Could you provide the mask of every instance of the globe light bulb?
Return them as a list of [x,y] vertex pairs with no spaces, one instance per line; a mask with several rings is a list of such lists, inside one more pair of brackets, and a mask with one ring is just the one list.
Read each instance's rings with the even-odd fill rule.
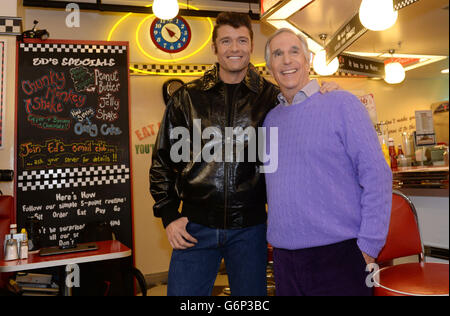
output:
[[316,73],[322,76],[329,76],[333,74],[338,70],[339,66],[339,62],[337,57],[332,60],[327,66],[326,61],[326,51],[322,49],[314,56],[313,63],[313,68]]
[[403,66],[398,62],[393,62],[385,65],[385,77],[384,79],[387,83],[392,84],[397,84],[402,82],[405,78],[405,71]]
[[385,30],[389,28],[394,25],[398,17],[398,11],[394,10],[393,0],[363,0],[360,7],[359,12],[359,17],[361,22],[363,26],[370,30],[375,31],[380,31]]
[[175,18],[178,14],[179,10],[179,6],[177,0],[154,0],[152,8],[153,12],[157,18],[161,19],[162,20],[169,20]]

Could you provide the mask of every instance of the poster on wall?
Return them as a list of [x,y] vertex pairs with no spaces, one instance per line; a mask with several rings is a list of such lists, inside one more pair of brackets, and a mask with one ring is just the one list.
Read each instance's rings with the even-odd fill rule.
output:
[[5,118],[6,98],[6,41],[0,40],[0,149],[2,149],[4,140],[3,141],[4,122]]
[[370,94],[363,95],[358,97],[362,104],[364,105],[368,112],[371,120],[374,125],[378,122],[376,108],[375,100],[374,99],[374,95],[370,93]]
[[117,239],[131,249],[133,244],[130,158],[128,42],[105,42],[48,40],[44,42],[37,40],[28,40],[17,44],[18,54],[17,65],[16,174],[15,191],[18,227],[25,227],[27,220],[32,217],[38,219],[42,224],[41,246],[70,246],[77,243],[86,226],[91,223],[105,223],[110,225]]

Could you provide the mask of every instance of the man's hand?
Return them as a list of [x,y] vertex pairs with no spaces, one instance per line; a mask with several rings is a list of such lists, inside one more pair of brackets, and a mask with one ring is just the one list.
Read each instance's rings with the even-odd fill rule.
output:
[[182,217],[170,223],[166,228],[166,232],[169,242],[173,248],[177,250],[186,249],[194,246],[198,241],[192,236],[187,232],[186,228],[188,221],[187,217]]
[[334,82],[322,82],[322,84],[320,88],[320,93],[324,94],[328,92],[330,92],[336,90],[340,90],[340,86],[336,83]]
[[370,263],[375,263],[375,258],[374,258],[370,256],[364,252],[362,252],[362,254],[367,265],[372,264]]

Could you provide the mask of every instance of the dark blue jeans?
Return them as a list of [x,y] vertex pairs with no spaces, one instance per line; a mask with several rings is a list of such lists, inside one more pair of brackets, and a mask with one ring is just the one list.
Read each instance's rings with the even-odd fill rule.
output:
[[194,247],[183,250],[173,250],[169,271],[167,296],[210,296],[213,288],[222,259],[224,259],[232,296],[267,296],[266,279],[267,251],[266,232],[266,223],[241,229],[215,229],[189,222],[186,230],[199,241]]

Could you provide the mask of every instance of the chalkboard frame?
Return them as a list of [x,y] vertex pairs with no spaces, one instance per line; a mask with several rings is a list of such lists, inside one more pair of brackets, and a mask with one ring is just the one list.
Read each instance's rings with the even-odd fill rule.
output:
[[[127,124],[128,130],[128,153],[127,151],[129,170],[129,189],[130,199],[129,203],[130,211],[129,213],[131,218],[129,219],[130,227],[129,226],[131,237],[131,244],[127,246],[133,249],[135,248],[134,228],[134,220],[133,181],[133,172],[131,150],[131,146],[132,136],[130,131],[131,123],[130,83],[129,60],[129,43],[124,41],[116,41],[112,42],[108,41],[72,40],[63,40],[53,39],[44,41],[37,39],[25,39],[22,41],[17,41],[16,48],[16,87],[19,87],[19,62],[19,47],[21,43],[30,44],[42,44],[81,45],[112,46],[124,46],[126,49],[126,65],[123,66],[124,76],[126,70],[127,90],[127,96],[126,100],[127,104],[128,120]],[[15,92],[15,107],[14,130],[15,139],[14,142],[14,166],[15,170],[18,170],[18,110],[19,105],[18,101],[19,95],[19,89],[17,88]],[[17,191],[18,187],[18,172],[15,173],[14,198],[14,216],[13,221],[17,223],[18,201]],[[135,259],[134,252],[133,250],[132,260],[134,266]]]

